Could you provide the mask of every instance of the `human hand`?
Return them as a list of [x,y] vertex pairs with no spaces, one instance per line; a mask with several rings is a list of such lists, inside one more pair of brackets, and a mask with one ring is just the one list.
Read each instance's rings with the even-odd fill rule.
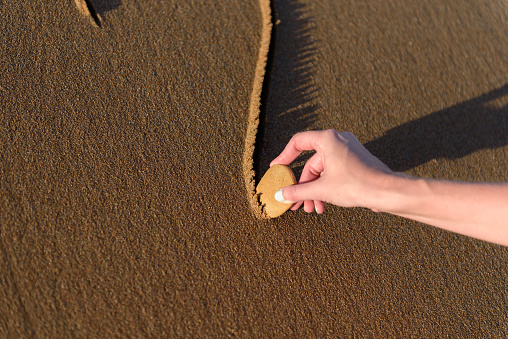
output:
[[275,198],[279,201],[293,204],[290,210],[297,210],[303,203],[305,211],[310,213],[314,210],[320,214],[324,212],[324,201],[342,207],[365,207],[376,210],[371,203],[372,195],[376,187],[383,183],[387,177],[394,173],[387,166],[374,156],[358,141],[354,135],[348,132],[340,133],[334,130],[312,131],[299,133],[293,136],[281,154],[271,162],[270,167],[276,164],[289,165],[305,150],[313,150],[317,152],[306,162],[298,184],[286,187],[277,192]]

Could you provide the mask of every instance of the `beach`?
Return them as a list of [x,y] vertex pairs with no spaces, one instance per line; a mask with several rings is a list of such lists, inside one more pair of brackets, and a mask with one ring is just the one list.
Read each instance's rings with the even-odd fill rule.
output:
[[[391,215],[358,208],[349,209],[328,205],[323,215],[289,211],[276,219],[264,219],[253,188],[295,132],[328,128],[352,132],[374,154],[394,170],[421,177],[453,180],[507,182],[508,176],[508,4],[504,1],[397,2],[277,0],[211,2],[110,0],[40,2],[23,0],[0,3],[0,61],[0,314],[0,337],[508,337],[508,249]],[[292,167],[298,178],[308,153]]]

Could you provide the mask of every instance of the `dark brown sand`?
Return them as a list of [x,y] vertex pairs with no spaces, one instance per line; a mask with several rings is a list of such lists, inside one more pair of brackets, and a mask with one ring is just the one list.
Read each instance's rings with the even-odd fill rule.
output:
[[[21,0],[0,3],[0,109],[0,337],[206,336],[301,337],[504,337],[508,336],[508,249],[395,217],[359,209],[329,207],[322,217],[298,211],[268,221],[256,217],[245,183],[251,183],[248,146],[254,133],[267,27],[267,2],[219,2],[93,0],[101,25],[81,13],[73,0],[50,2]],[[333,128],[353,131],[365,145],[395,169],[422,176],[481,181],[507,181],[508,149],[508,5],[503,1],[400,2],[275,0],[278,20],[268,97],[255,169],[262,173],[294,132],[307,129]]]

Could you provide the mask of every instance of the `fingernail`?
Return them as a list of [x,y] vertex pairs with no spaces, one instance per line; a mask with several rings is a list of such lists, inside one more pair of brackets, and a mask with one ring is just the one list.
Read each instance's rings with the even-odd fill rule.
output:
[[283,196],[283,192],[282,189],[281,189],[277,191],[274,196],[275,200],[279,202],[284,203],[285,201]]
[[287,201],[286,201],[283,196],[283,190],[281,189],[277,191],[274,196],[275,200],[282,203],[291,203]]
[[318,213],[318,210],[316,205],[315,208],[315,212]]

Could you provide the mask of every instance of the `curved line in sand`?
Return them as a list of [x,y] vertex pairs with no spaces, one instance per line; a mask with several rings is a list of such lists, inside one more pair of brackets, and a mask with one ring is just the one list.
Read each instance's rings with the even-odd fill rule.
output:
[[261,218],[267,218],[259,201],[259,197],[256,193],[254,163],[254,155],[256,140],[259,124],[261,97],[264,78],[266,70],[267,62],[272,30],[272,22],[271,5],[270,0],[259,0],[262,17],[262,33],[260,45],[258,61],[256,67],[252,93],[251,95],[249,109],[248,124],[246,133],[243,160],[243,169],[248,199],[256,217]]
[[100,27],[102,26],[102,20],[99,14],[98,14],[90,0],[74,0],[76,5],[78,9],[83,15],[87,16],[90,20],[95,26]]

